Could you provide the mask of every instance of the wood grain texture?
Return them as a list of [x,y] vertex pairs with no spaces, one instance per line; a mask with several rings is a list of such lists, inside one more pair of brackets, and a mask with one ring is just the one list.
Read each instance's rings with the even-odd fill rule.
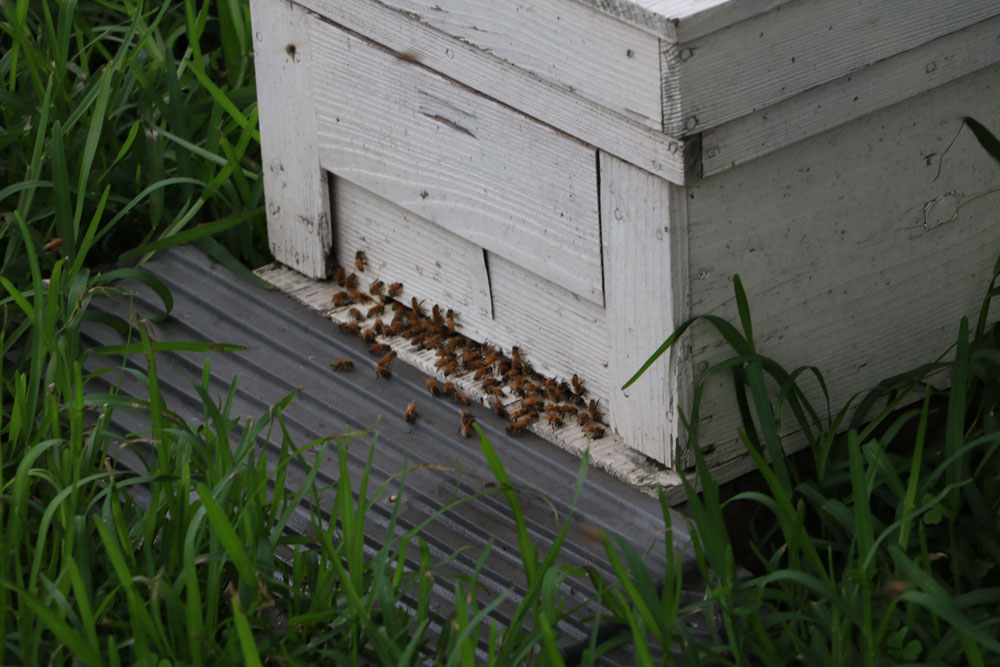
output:
[[967,0],[961,3],[943,3],[938,0],[894,0],[890,2],[874,0],[852,3],[823,0],[795,0],[730,27],[684,43],[663,42],[664,131],[677,136],[701,132],[799,94],[807,90],[1000,14],[1000,4],[993,0]]
[[661,130],[659,42],[657,37],[572,0],[492,0],[488,2],[469,2],[465,0],[382,0],[386,5],[402,10],[421,21],[480,49],[513,66],[656,130]]
[[730,26],[773,8],[790,0],[575,0],[593,7],[630,24],[650,31],[672,42],[687,41]]
[[798,141],[918,94],[1000,61],[1000,18],[993,18],[937,39],[925,45],[875,63],[858,71],[707,131],[702,137],[703,158],[702,165],[707,176],[749,161]]
[[489,285],[492,293],[493,318],[479,310],[473,277],[483,267],[469,258],[482,258],[482,249],[453,233],[343,179],[334,179],[333,207],[336,222],[335,255],[340,264],[351,266],[356,250],[364,250],[369,263],[362,282],[366,284],[377,277],[388,282],[400,281],[404,284],[403,300],[415,298],[457,310],[459,330],[473,339],[501,345],[508,353],[513,345],[521,346],[527,360],[548,375],[567,379],[577,372],[597,396],[608,396],[608,352],[604,309],[563,289],[497,255],[488,252]]
[[409,53],[423,66],[434,70],[521,112],[675,183],[684,183],[687,177],[686,162],[690,157],[686,143],[645,126],[632,119],[586,99],[567,88],[549,83],[526,71],[513,68],[497,57],[461,40],[446,34],[402,11],[397,11],[376,0],[301,0],[299,4],[351,31],[358,32],[395,51]]
[[602,214],[606,263],[607,316],[610,347],[609,374],[612,387],[610,398],[611,425],[630,446],[668,466],[674,466],[677,439],[681,428],[678,412],[678,381],[689,376],[683,367],[687,361],[678,346],[664,355],[634,384],[623,392],[620,388],[682,321],[687,284],[676,263],[683,260],[683,238],[686,234],[684,190],[603,152],[600,156]]
[[474,244],[506,258],[591,301],[603,304],[595,153],[593,149],[318,20],[312,20],[311,35],[316,51],[314,84],[320,162],[324,168],[442,226]]
[[[996,65],[710,178],[688,189],[690,278],[693,314],[712,313],[736,321],[731,276],[738,272],[748,293],[758,348],[790,369],[813,363],[824,373],[835,411],[853,394],[938,356],[954,342],[960,316],[976,316],[1000,248],[998,169],[966,128],[941,161],[965,113],[993,128],[1000,127],[1000,114],[994,102],[1000,92],[1000,68]],[[719,379],[708,387],[702,426],[706,444],[715,445],[707,460],[713,465],[729,465],[744,451],[734,435],[738,420],[728,380]],[[706,326],[690,330],[696,373],[732,354]],[[818,386],[805,380],[804,387],[818,409],[822,407]]]
[[270,248],[276,259],[311,277],[327,276],[331,231],[326,174],[321,170],[315,142],[316,126],[312,100],[309,62],[313,55],[306,28],[306,11],[291,3],[268,0],[251,0],[251,11],[253,27],[263,172],[267,211],[267,223]]

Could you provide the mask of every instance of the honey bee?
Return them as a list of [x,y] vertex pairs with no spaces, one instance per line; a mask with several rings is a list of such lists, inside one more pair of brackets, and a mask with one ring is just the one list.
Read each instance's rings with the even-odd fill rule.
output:
[[459,391],[456,391],[453,397],[455,401],[461,404],[466,405],[470,405],[471,401],[469,397],[465,394]]
[[382,356],[389,352],[391,348],[388,344],[378,343],[369,347],[369,351],[374,355]]
[[402,292],[403,288],[403,284],[400,282],[395,282],[390,284],[387,291],[389,297],[396,297]]
[[374,344],[376,341],[376,334],[373,326],[372,328],[361,330],[361,337],[363,341],[369,344]]
[[572,405],[568,404],[563,404],[558,408],[565,414],[576,414],[579,412],[577,408]]
[[340,291],[333,296],[332,301],[335,306],[343,306],[348,304],[352,302],[351,295],[346,291]]
[[511,355],[512,363],[514,367],[519,369],[523,368],[523,362],[521,358],[520,348],[517,346],[512,347]]
[[384,378],[388,378],[392,375],[387,365],[376,362],[373,365],[376,377]]
[[44,252],[49,253],[54,252],[61,248],[64,242],[64,239],[60,237],[55,237],[45,244],[42,249]]
[[589,402],[588,407],[588,412],[591,419],[596,422],[600,421],[599,403],[599,399],[594,399]]
[[345,270],[342,266],[338,266],[335,271],[334,275],[334,279],[337,284],[341,286],[345,286]]
[[442,391],[443,395],[450,397],[454,395],[456,391],[455,385],[449,381],[444,384]]
[[534,411],[540,409],[543,403],[542,399],[536,396],[529,396],[522,399],[522,409]]
[[426,385],[430,393],[435,396],[440,396],[442,392],[441,388],[437,381],[433,378],[429,378],[426,382]]
[[411,312],[418,318],[424,317],[424,315],[421,307],[422,301],[418,301],[415,296],[411,300]]
[[355,266],[359,272],[364,272],[366,264],[366,258],[364,250],[358,250],[355,256]]
[[414,423],[418,415],[416,407],[415,401],[409,403],[405,411],[404,416],[406,422],[410,423]]
[[571,380],[574,393],[578,396],[582,396],[588,391],[584,388],[584,384],[582,380],[581,381],[575,373]]
[[556,410],[551,410],[546,413],[546,418],[551,426],[554,428],[558,428],[563,426],[563,422],[562,417],[560,412]]
[[501,401],[498,397],[494,396],[492,403],[492,409],[500,418],[505,419],[507,418],[507,413]]
[[591,420],[590,414],[587,412],[581,412],[578,414],[577,421],[579,426],[584,426],[588,424]]
[[339,330],[344,333],[350,334],[359,335],[360,331],[360,326],[355,322],[343,322],[338,325]]
[[351,308],[348,312],[349,318],[359,321],[365,318],[358,308]]
[[349,294],[352,300],[357,303],[363,303],[369,301],[369,297],[361,291],[356,289],[351,289]]
[[375,335],[383,335],[385,331],[386,327],[384,323],[381,319],[377,319],[372,326],[372,330]]
[[351,290],[356,289],[357,285],[357,278],[356,274],[352,273],[345,277],[343,285],[346,289]]
[[446,324],[447,328],[450,333],[454,334],[456,330],[455,318],[456,316],[454,312],[449,308],[445,316]]
[[460,413],[460,426],[459,431],[463,437],[467,438],[471,436],[472,432],[473,415],[469,411],[462,410]]
[[527,418],[521,418],[516,421],[509,423],[506,428],[508,435],[515,436],[523,434],[531,423],[531,420]]
[[457,372],[458,368],[458,361],[449,361],[444,368],[443,372],[446,377]]
[[432,308],[432,319],[435,324],[442,325],[444,322],[442,315],[442,310],[439,305],[435,304]]
[[[489,371],[489,367],[481,367],[476,370],[474,377],[477,381],[479,380],[483,380]],[[486,378],[495,380],[494,378]]]
[[369,293],[374,296],[379,296],[384,288],[384,282],[381,280],[375,280],[370,284],[369,289]]
[[605,435],[605,429],[600,425],[595,423],[593,424],[589,424],[586,426],[584,428],[585,433],[593,439],[602,439]]
[[368,318],[372,318],[380,315],[384,313],[385,309],[385,305],[380,303],[373,306],[368,310],[367,315]]
[[354,366],[353,361],[348,359],[338,359],[331,362],[331,365],[334,371],[343,372],[341,371],[353,370]]
[[397,357],[397,353],[391,350],[387,353],[380,359],[379,364],[386,366]]

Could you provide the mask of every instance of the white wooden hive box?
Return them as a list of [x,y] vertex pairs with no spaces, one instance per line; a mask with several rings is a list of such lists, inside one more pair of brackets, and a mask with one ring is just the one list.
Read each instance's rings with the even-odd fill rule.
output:
[[[269,231],[274,257],[308,278],[326,280],[336,265],[351,265],[356,249],[367,252],[370,275],[406,284],[404,295],[458,310],[463,334],[506,349],[519,344],[539,371],[561,379],[578,373],[605,407],[614,442],[678,471],[692,464],[677,409],[687,407],[695,377],[730,353],[709,328],[696,327],[626,393],[619,388],[680,322],[697,313],[736,318],[731,276],[738,272],[749,294],[759,350],[790,368],[813,363],[824,372],[835,408],[858,390],[937,356],[951,342],[959,316],[975,312],[1000,246],[998,170],[965,129],[945,154],[965,114],[1000,129],[1000,5],[993,0],[942,3],[937,0],[302,0],[251,0]],[[702,438],[717,476],[725,480],[749,467],[735,434],[739,416],[721,379],[703,406]]]

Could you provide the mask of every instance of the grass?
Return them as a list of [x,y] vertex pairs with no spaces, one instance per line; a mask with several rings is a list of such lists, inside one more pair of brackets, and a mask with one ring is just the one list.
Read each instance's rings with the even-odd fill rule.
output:
[[[949,354],[882,384],[835,412],[809,404],[799,386],[824,381],[816,368],[787,370],[755,349],[749,304],[736,278],[739,324],[704,317],[734,349],[734,356],[705,373],[731,375],[743,415],[742,437],[765,489],[723,501],[697,445],[701,383],[689,416],[700,490],[688,486],[696,559],[685,563],[668,544],[666,572],[649,572],[627,541],[603,537],[615,578],[559,564],[566,524],[551,545],[532,543],[511,481],[483,433],[479,443],[516,523],[525,589],[506,628],[489,615],[506,597],[483,603],[476,582],[489,554],[472,554],[472,575],[448,577],[448,560],[434,562],[417,526],[402,526],[395,508],[384,535],[368,535],[366,518],[388,487],[370,488],[367,471],[352,481],[347,465],[348,448],[371,446],[370,434],[337,434],[309,443],[292,443],[282,417],[292,394],[253,419],[231,414],[235,385],[221,398],[209,392],[210,362],[191,384],[202,399],[203,419],[187,423],[160,396],[157,365],[166,350],[224,353],[235,346],[153,340],[147,322],[170,314],[172,296],[141,263],[159,249],[190,241],[237,270],[267,261],[248,7],[238,0],[147,5],[127,0],[8,0],[0,4],[0,318],[0,664],[264,664],[424,664],[590,664],[622,642],[631,642],[637,664],[898,664],[996,664],[1000,659],[1000,432],[996,410],[1000,394],[1000,331],[987,316],[1000,270],[999,261],[977,321],[961,321]],[[580,612],[559,592],[566,578],[588,579],[605,611],[584,643],[568,649],[559,627]],[[118,319],[91,307],[95,297],[120,291],[122,278],[144,283],[161,297],[163,310]],[[739,502],[755,506],[750,562],[737,562],[725,515]],[[809,441],[810,463],[801,470],[782,456],[780,434],[791,425]],[[80,328],[87,322],[115,328],[123,344],[87,349]],[[141,411],[149,425],[140,433],[115,433],[112,418],[121,410]],[[123,371],[143,384],[146,396],[122,396],[108,379]],[[1000,144],[984,126],[965,119],[986,150],[1000,160]],[[454,608],[432,610],[432,589],[443,583],[454,589]],[[129,472],[114,463],[123,443],[142,460],[141,472]],[[316,481],[323,460],[334,461],[341,472],[330,486]],[[950,390],[931,387],[930,373],[948,373]],[[682,335],[687,325],[673,333],[640,373]],[[295,491],[285,486],[292,468],[306,475]],[[307,529],[292,530],[293,517],[305,517]]]

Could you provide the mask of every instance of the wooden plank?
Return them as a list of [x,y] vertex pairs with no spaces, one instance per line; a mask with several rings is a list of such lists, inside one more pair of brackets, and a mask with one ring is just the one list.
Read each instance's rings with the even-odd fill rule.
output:
[[315,142],[316,125],[311,93],[309,62],[313,55],[306,28],[306,12],[296,5],[270,0],[252,0],[251,4],[265,194],[267,203],[267,222],[270,247],[276,259],[311,277],[325,277],[328,271],[331,231],[326,174],[321,170]]
[[688,135],[700,132],[794,96],[812,88],[1000,14],[1000,4],[993,0],[968,0],[958,4],[929,0],[896,0],[889,2],[870,0],[852,4],[822,0],[796,0],[732,26],[685,43],[663,42],[663,76],[664,132],[675,135]]
[[657,37],[572,0],[495,0],[477,3],[466,0],[382,0],[387,5],[406,12],[412,17],[493,55],[497,58],[656,130],[661,130],[659,41]]
[[387,282],[402,281],[404,301],[413,298],[458,311],[457,323],[462,333],[476,340],[493,342],[508,351],[514,344],[523,348],[526,359],[547,375],[568,378],[577,372],[597,396],[608,396],[608,348],[603,309],[492,253],[488,253],[488,278],[492,296],[493,317],[479,310],[473,282],[470,277],[469,257],[483,250],[444,228],[403,209],[344,179],[334,179],[334,218],[336,222],[335,256],[342,265],[352,265],[355,251],[365,249],[369,267],[363,276],[365,285],[377,277]]
[[749,161],[798,141],[918,94],[1000,61],[1000,18],[993,18],[940,38],[928,44],[881,61],[829,83],[806,91],[795,97],[744,116],[707,131],[702,137],[704,174],[707,176]]
[[298,0],[301,5],[349,30],[362,34],[396,51],[409,53],[423,66],[432,69],[517,110],[675,183],[684,183],[688,173],[695,172],[700,155],[687,147],[688,142],[665,135],[580,96],[571,90],[548,83],[527,72],[515,69],[493,55],[446,34],[377,0]]
[[[881,380],[935,358],[953,344],[960,316],[976,316],[1000,248],[996,212],[1000,206],[996,165],[965,129],[941,162],[964,114],[971,115],[990,127],[1000,127],[1000,113],[994,101],[1000,88],[1000,68],[996,65],[712,177],[688,188],[691,307],[694,314],[712,313],[736,321],[731,275],[739,272],[748,295],[759,350],[791,369],[811,363],[821,370],[830,389],[832,409],[838,410],[854,392],[869,388]],[[735,436],[738,419],[730,389],[722,379],[708,387],[703,411],[705,444],[716,445],[712,460],[722,462],[737,458],[744,451]],[[732,354],[708,328],[692,329],[694,369],[699,372]],[[803,380],[809,398],[825,413],[817,384]]]
[[683,317],[686,283],[675,262],[682,258],[682,239],[686,235],[685,202],[683,189],[607,154],[601,152],[601,201],[606,264],[607,316],[611,355],[609,362],[611,425],[629,445],[667,466],[674,466],[676,439],[680,435],[678,381],[688,376],[678,348],[663,356],[633,385],[624,392],[619,389],[671,333]]
[[733,25],[791,0],[575,0],[609,14],[634,26],[648,30],[672,42],[687,41]]
[[320,161],[324,168],[387,199],[598,304],[603,304],[595,155],[589,147],[364,42],[324,22],[312,20],[311,36],[316,49],[314,85]]

